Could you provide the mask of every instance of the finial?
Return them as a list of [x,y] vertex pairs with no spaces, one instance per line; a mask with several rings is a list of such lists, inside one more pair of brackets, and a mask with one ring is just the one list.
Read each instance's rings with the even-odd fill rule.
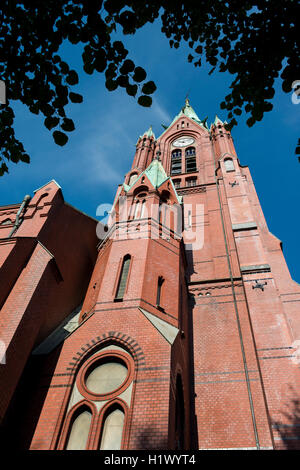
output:
[[190,106],[190,102],[188,97],[190,92],[190,90],[188,90],[188,91],[185,98],[185,106]]

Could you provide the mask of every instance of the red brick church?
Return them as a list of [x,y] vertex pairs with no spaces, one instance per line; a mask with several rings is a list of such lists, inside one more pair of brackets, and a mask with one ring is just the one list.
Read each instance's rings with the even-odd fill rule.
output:
[[185,106],[157,140],[151,128],[138,139],[132,167],[118,187],[106,227],[64,201],[61,187],[53,180],[36,190],[33,197],[25,196],[23,203],[0,207],[0,407],[1,443],[9,449],[194,449],[300,449],[300,352],[300,285],[291,279],[282,251],[281,242],[268,229],[248,167],[240,164],[230,133],[218,117],[210,127],[200,119],[186,99]]

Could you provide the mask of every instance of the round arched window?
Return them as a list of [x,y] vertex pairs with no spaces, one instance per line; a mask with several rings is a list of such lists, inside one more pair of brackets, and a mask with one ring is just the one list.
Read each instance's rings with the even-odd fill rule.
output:
[[78,376],[77,381],[78,389],[83,396],[89,399],[98,401],[101,400],[106,400],[115,397],[124,391],[132,381],[134,368],[131,360],[127,354],[122,352],[119,350],[112,350],[110,351],[104,351],[101,353],[91,357],[87,362]]
[[125,364],[120,360],[113,357],[107,357],[93,363],[91,367],[87,371],[85,377],[85,384],[87,389],[93,393],[101,395],[114,392],[117,389],[123,384],[128,374],[128,370]]

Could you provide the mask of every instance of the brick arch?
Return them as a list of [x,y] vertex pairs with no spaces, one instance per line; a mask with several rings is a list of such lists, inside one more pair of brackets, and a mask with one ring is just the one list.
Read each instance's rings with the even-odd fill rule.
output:
[[135,339],[125,333],[113,331],[109,331],[108,333],[104,333],[100,336],[95,337],[81,347],[79,351],[76,352],[66,368],[69,377],[68,386],[68,390],[63,400],[57,421],[50,448],[52,450],[56,448],[66,415],[67,405],[69,401],[73,385],[76,378],[76,374],[87,359],[93,354],[101,350],[101,348],[111,345],[115,345],[121,347],[131,355],[134,361],[135,367],[135,377],[138,370],[141,366],[145,366],[146,364],[145,356],[141,347]]
[[140,366],[145,366],[146,364],[145,356],[142,349],[136,340],[130,336],[125,334],[121,332],[110,331],[90,340],[90,341],[81,347],[80,350],[75,353],[72,359],[68,365],[67,370],[74,373],[83,362],[91,355],[95,352],[100,350],[100,349],[109,345],[114,344],[121,347],[129,353],[133,357],[135,364],[137,370]]

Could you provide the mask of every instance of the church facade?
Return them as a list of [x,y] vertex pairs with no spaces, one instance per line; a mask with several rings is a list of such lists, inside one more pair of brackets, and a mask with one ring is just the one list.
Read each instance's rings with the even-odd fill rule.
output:
[[8,448],[37,450],[96,449],[186,449],[300,449],[299,347],[300,341],[300,285],[291,279],[282,251],[281,243],[268,229],[248,167],[240,164],[231,135],[218,117],[209,128],[186,99],[185,105],[158,139],[151,128],[139,137],[131,169],[117,189],[107,225],[103,225],[65,202],[60,186],[53,180],[35,191],[33,197],[26,196],[21,204],[0,207],[0,411],[1,439]]

